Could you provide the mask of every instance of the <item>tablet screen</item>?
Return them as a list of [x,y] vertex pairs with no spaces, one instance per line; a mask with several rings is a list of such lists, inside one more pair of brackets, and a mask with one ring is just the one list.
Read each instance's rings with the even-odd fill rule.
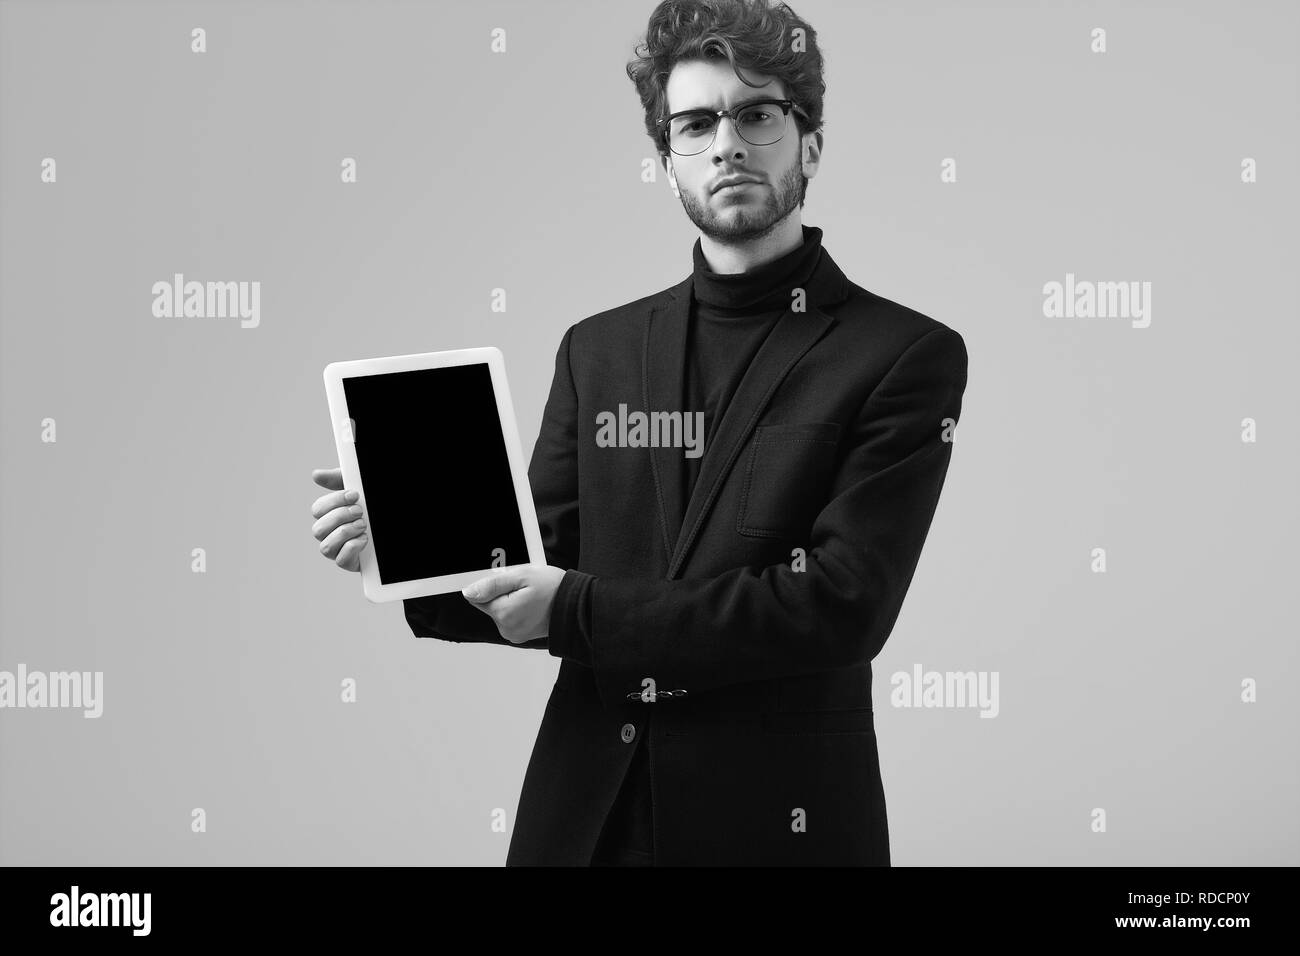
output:
[[498,565],[527,564],[529,557],[488,364],[473,364],[342,378],[366,503],[366,523],[382,585],[491,568],[496,548],[505,552]]

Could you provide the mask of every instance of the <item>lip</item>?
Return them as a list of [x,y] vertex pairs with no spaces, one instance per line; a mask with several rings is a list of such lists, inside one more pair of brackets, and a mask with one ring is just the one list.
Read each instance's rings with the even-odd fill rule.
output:
[[739,187],[749,185],[757,185],[758,181],[751,177],[739,176],[725,178],[714,187],[713,192],[717,193],[729,187]]

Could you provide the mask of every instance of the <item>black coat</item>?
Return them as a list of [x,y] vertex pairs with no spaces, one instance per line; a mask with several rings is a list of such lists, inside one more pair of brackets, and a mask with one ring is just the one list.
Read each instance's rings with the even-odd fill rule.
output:
[[[944,483],[968,372],[963,337],[941,323],[850,283],[825,249],[807,288],[807,308],[783,315],[754,357],[707,446],[690,501],[681,501],[681,447],[597,447],[598,412],[680,410],[692,280],[576,323],[564,335],[528,475],[549,565],[574,570],[566,576],[551,617],[551,637],[519,646],[548,649],[562,660],[524,780],[506,865],[587,865],[627,769],[636,735],[649,734],[656,862],[660,865],[889,865],[888,827],[872,714],[871,663],[889,636],[912,578]],[[487,615],[456,593],[404,601],[406,617],[416,637],[505,644]],[[590,620],[577,625],[578,581],[591,585]],[[645,677],[673,695],[641,701]]]

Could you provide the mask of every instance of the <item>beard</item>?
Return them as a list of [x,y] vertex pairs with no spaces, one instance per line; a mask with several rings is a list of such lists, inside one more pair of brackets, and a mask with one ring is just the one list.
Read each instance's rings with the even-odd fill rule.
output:
[[702,233],[717,241],[729,243],[747,242],[763,238],[772,232],[797,207],[802,204],[808,180],[802,174],[800,158],[796,155],[792,163],[777,180],[774,187],[767,190],[766,197],[761,203],[751,198],[739,201],[724,201],[731,209],[711,204],[711,194],[706,194],[703,200],[686,190],[680,190],[681,202],[688,217]]

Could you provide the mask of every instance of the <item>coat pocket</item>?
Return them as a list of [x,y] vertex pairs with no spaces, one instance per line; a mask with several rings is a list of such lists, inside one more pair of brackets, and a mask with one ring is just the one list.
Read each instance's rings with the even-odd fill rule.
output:
[[833,422],[757,425],[748,456],[737,522],[738,533],[752,537],[782,537],[806,534],[817,514],[824,505],[837,452],[841,426]]

